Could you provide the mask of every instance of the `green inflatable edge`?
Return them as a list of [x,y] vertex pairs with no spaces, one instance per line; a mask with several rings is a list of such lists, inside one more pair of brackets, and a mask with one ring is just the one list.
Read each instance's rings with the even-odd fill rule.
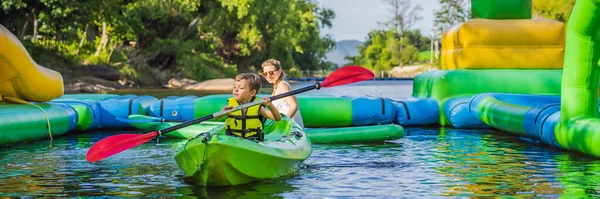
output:
[[[65,108],[67,106],[47,103],[38,103],[34,104],[45,110],[43,112],[36,106],[25,104],[0,104],[0,133],[0,146],[6,146],[21,142],[32,141],[53,137],[57,137],[63,135],[68,131],[71,123],[69,115]],[[48,131],[48,122],[49,120],[51,132]],[[48,121],[44,113],[44,112],[48,115]]]
[[558,142],[563,148],[590,154],[600,158],[600,119],[598,119],[598,70],[600,54],[600,0],[577,0],[574,7],[567,27],[565,53],[562,83],[561,104],[561,112],[560,121],[555,128],[555,136]]
[[429,71],[416,76],[413,85],[413,97],[422,98],[434,98],[439,104],[440,110],[439,121],[441,126],[449,126],[450,124],[443,111],[444,104],[448,99],[464,97],[470,97],[482,93],[493,92],[523,94],[537,94],[558,95],[561,91],[561,84],[562,70],[558,69],[480,69],[476,70],[461,69],[457,70],[445,70]]

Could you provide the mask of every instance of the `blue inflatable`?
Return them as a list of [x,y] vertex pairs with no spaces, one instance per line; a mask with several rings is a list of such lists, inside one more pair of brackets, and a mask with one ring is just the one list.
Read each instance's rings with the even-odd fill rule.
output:
[[182,97],[170,96],[162,99],[153,103],[149,108],[148,115],[156,117],[163,118],[167,120],[194,120],[194,111],[195,101],[198,97],[190,95]]
[[464,129],[483,128],[489,128],[489,126],[483,123],[469,113],[469,103],[471,99],[469,96],[464,98],[456,98],[448,100],[444,104],[443,111],[445,115],[449,120],[452,126],[456,128]]
[[363,97],[359,98],[352,99],[352,126],[359,126],[381,124],[388,124],[393,122],[395,118],[396,114],[396,105],[392,104],[390,100],[385,98],[370,98]]
[[55,103],[64,104],[72,107],[76,111],[78,120],[77,121],[77,125],[76,130],[82,131],[94,129],[97,129],[101,127],[101,109],[100,102],[96,100],[86,99],[82,100],[65,98],[67,99],[57,99],[50,102]]
[[436,100],[432,98],[405,98],[407,99],[395,100],[390,100],[396,107],[396,123],[405,126],[413,126],[430,125],[434,125],[438,123],[439,119],[439,106]]
[[132,96],[130,97],[121,97],[109,99],[110,100],[101,101],[101,123],[102,127],[110,128],[127,127],[134,127],[125,121],[128,119],[128,115],[146,115],[148,111],[149,106],[159,100],[152,96]]

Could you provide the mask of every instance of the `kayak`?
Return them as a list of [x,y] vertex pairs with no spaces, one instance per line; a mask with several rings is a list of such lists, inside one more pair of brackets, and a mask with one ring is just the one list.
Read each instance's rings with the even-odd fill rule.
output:
[[307,128],[305,131],[311,142],[317,144],[353,143],[380,142],[388,140],[394,140],[402,138],[404,135],[404,130],[402,126],[394,124],[387,124],[383,125],[359,126],[331,128]]
[[301,127],[289,118],[283,117],[281,121],[275,122],[268,120],[265,124],[265,140],[261,142],[227,135],[223,124],[205,133],[200,134],[187,142],[177,153],[175,157],[177,163],[184,173],[185,183],[204,186],[228,186],[244,184],[258,180],[276,178],[296,172],[302,162],[312,154],[311,144]]

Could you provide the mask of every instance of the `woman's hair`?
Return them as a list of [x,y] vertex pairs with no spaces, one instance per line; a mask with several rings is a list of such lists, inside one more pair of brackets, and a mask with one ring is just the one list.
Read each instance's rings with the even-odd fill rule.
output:
[[262,83],[260,78],[259,75],[252,73],[240,73],[242,74],[238,74],[235,78],[235,81],[246,80],[249,82],[249,86],[251,90],[256,90],[257,94],[259,92]]
[[275,92],[280,81],[285,80],[286,75],[281,66],[280,61],[279,61],[275,59],[268,59],[261,64],[261,66],[264,70],[264,67],[268,66],[272,66],[276,69],[274,70],[279,70],[281,71],[281,75],[280,76],[274,83],[274,88],[273,92]]
[[272,66],[277,70],[281,70],[281,74],[279,79],[276,81],[278,82],[283,79],[285,79],[285,73],[282,69],[280,62],[281,61],[279,61],[275,59],[269,59],[265,61],[264,61],[261,66],[264,70],[264,67],[271,65]]

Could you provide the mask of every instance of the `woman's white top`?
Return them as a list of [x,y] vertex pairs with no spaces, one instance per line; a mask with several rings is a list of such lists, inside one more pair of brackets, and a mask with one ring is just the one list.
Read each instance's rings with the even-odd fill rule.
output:
[[[272,102],[273,104],[278,110],[281,114],[286,114],[284,115],[289,116],[290,106],[286,100],[286,98],[282,98]],[[299,124],[303,129],[304,127],[303,121],[299,105],[296,113],[292,119],[294,121]],[[276,89],[278,90],[281,88],[279,87]]]

